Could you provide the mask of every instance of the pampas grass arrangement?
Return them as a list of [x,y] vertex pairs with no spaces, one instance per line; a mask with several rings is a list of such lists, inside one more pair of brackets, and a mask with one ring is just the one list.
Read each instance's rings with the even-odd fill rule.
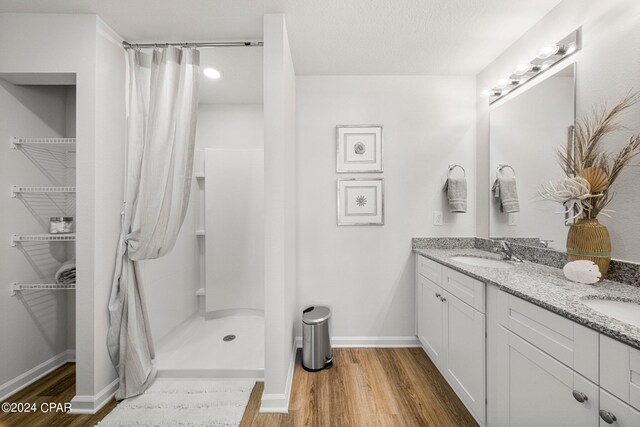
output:
[[624,129],[619,120],[621,114],[640,101],[640,93],[634,92],[624,97],[610,109],[605,105],[575,123],[573,150],[558,150],[558,156],[560,165],[567,177],[559,183],[542,186],[540,194],[543,198],[564,204],[567,213],[577,219],[595,219],[600,214],[608,216],[605,208],[611,202],[613,195],[611,187],[621,173],[640,152],[640,135],[632,135],[625,146],[616,154],[605,149],[607,136]]

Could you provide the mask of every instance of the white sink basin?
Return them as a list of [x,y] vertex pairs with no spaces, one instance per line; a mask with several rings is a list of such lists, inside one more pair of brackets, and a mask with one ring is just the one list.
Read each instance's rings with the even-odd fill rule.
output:
[[476,256],[454,256],[449,258],[454,261],[455,261],[469,265],[482,267],[495,268],[510,268],[514,266],[509,263],[503,261],[492,259],[484,258]]
[[599,299],[586,299],[582,301],[582,303],[594,310],[608,316],[623,322],[631,324],[640,328],[640,304],[634,302]]

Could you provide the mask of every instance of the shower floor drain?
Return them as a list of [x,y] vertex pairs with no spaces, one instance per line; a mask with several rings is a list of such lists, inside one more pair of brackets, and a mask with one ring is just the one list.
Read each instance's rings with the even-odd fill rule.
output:
[[236,336],[237,335],[229,334],[231,335],[226,335],[223,339],[224,342],[229,342],[235,340]]

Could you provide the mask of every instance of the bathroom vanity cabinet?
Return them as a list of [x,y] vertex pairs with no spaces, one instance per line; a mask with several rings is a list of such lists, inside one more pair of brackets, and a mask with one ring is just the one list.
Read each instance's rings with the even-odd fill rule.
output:
[[484,284],[474,279],[452,270],[422,256],[417,257],[417,325],[418,337],[426,352],[471,413],[482,426],[485,422],[485,343]]
[[524,427],[553,426],[571,427],[640,426],[640,350],[520,298],[418,254],[416,258],[417,333],[424,350],[480,425]]
[[598,333],[574,322],[490,286],[487,290],[488,310],[488,361],[487,372],[490,378],[488,390],[488,425],[521,427],[546,425],[569,426],[597,426],[599,405],[598,370]]

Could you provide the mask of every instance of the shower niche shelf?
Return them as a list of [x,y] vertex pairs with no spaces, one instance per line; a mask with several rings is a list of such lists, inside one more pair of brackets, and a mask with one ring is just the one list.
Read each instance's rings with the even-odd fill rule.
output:
[[26,291],[38,291],[47,290],[51,291],[66,290],[76,290],[76,284],[29,284],[17,283],[15,282],[11,284],[10,291],[11,295],[14,296],[19,292]]

